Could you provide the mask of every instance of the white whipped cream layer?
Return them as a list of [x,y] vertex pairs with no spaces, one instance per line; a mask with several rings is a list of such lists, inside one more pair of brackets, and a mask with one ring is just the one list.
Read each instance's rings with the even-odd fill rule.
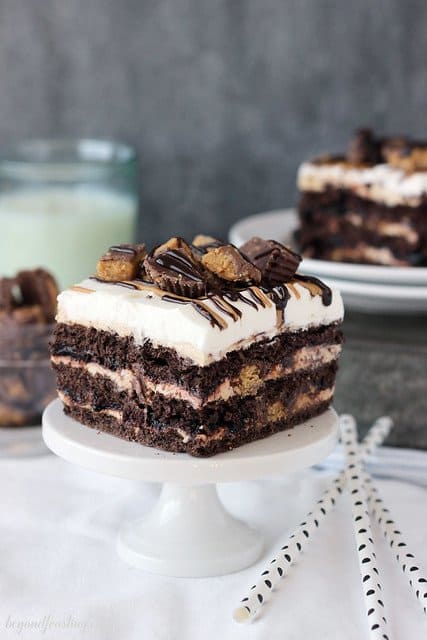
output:
[[[58,295],[57,322],[75,324],[115,333],[122,337],[131,336],[139,346],[149,339],[154,345],[173,348],[180,356],[190,358],[197,365],[204,366],[225,356],[228,352],[246,347],[255,342],[287,331],[293,332],[342,320],[344,312],[342,299],[338,291],[333,290],[331,305],[325,306],[320,295],[312,295],[305,287],[294,282],[289,289],[290,296],[285,310],[283,322],[278,324],[276,306],[272,304],[255,308],[239,300],[231,302],[241,313],[241,317],[235,321],[224,313],[220,316],[227,322],[224,329],[214,326],[190,304],[179,304],[165,300],[150,290],[133,290],[113,284],[88,279]],[[202,303],[218,316],[219,310],[210,299],[204,299]]]
[[418,206],[423,196],[427,195],[427,172],[415,172],[410,174],[386,164],[381,164],[370,167],[354,167],[343,162],[342,161],[324,163],[306,162],[299,167],[297,180],[298,188],[302,191],[322,191],[329,187],[352,190],[358,196],[383,203],[389,206],[396,206],[402,204],[410,206]]

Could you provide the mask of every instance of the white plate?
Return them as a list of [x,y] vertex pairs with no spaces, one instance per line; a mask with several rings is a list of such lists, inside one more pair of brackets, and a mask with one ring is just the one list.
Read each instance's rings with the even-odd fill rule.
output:
[[[390,267],[344,263],[321,260],[317,260],[305,258],[300,267],[301,272],[325,278],[327,277],[366,282],[386,284],[396,284],[416,286],[427,286],[427,267]],[[272,238],[292,246],[294,245],[293,234],[298,225],[297,215],[295,209],[284,209],[262,213],[245,218],[236,223],[230,230],[229,236],[230,241],[237,246],[242,244],[255,235],[268,239]]]
[[325,283],[332,287],[340,290],[346,308],[351,310],[372,313],[392,313],[395,315],[408,315],[423,314],[427,313],[427,287],[418,286],[414,287],[403,285],[394,285],[380,284],[365,282],[356,282],[348,280],[336,279],[327,277],[323,279]]

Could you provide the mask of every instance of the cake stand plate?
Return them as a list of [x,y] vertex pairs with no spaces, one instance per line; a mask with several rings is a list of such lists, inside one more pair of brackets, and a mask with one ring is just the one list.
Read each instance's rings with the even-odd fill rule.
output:
[[129,442],[89,428],[66,416],[63,412],[61,400],[55,400],[46,409],[43,416],[43,437],[46,444],[53,452],[70,462],[101,473],[141,481],[156,481],[164,483],[159,500],[150,513],[142,518],[124,525],[119,533],[117,547],[120,557],[133,567],[160,574],[181,577],[200,577],[227,574],[249,566],[259,558],[263,547],[261,535],[227,512],[218,498],[215,483],[249,480],[269,475],[297,471],[320,462],[334,449],[338,438],[338,417],[333,409],[292,429],[210,458],[195,458],[185,454],[175,454]]

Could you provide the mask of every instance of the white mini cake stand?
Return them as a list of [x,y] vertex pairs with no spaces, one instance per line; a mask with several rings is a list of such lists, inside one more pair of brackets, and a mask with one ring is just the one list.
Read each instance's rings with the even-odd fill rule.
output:
[[119,477],[141,481],[158,481],[164,483],[158,502],[148,515],[123,526],[118,536],[117,549],[121,558],[134,567],[160,574],[181,577],[201,577],[227,574],[249,566],[257,560],[263,550],[261,535],[228,513],[219,500],[215,483],[249,480],[268,475],[297,471],[317,463],[327,456],[334,448],[338,438],[338,417],[333,409],[292,429],[209,458],[195,458],[185,454],[173,454],[126,441],[84,426],[64,414],[60,400],[55,400],[46,409],[43,416],[43,437],[46,444],[53,452],[71,462],[95,471]]

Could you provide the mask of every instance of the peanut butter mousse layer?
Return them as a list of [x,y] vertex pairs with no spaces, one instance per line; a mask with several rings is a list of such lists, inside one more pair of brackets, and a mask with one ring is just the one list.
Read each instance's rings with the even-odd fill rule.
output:
[[427,143],[414,141],[401,137],[378,138],[369,129],[360,129],[349,143],[347,154],[339,156],[325,156],[301,164],[298,174],[298,187],[301,194],[299,204],[300,229],[297,233],[297,239],[303,255],[317,259],[396,266],[427,266]]
[[51,359],[57,378],[58,391],[66,413],[84,424],[128,440],[170,451],[185,452],[195,456],[209,456],[280,431],[325,411],[331,402],[342,340],[340,326],[343,316],[341,296],[318,280],[297,274],[300,257],[279,243],[254,238],[239,249],[208,236],[197,236],[190,245],[181,238],[173,238],[147,253],[143,245],[122,245],[111,247],[98,263],[97,274],[60,294],[58,301],[57,327],[51,345]]

